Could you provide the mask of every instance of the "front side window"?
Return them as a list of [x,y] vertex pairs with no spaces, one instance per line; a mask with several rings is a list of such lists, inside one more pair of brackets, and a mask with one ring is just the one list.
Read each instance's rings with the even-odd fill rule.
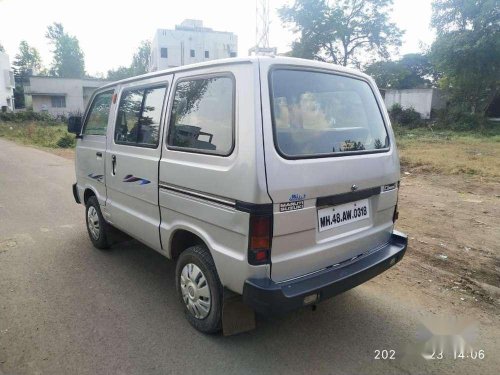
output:
[[305,157],[324,156],[347,153],[386,150],[389,146],[389,141],[382,116],[373,93],[367,82],[358,79],[327,73],[285,69],[271,72],[271,100],[275,138],[275,143],[279,151],[286,157]]
[[113,89],[96,95],[91,105],[89,112],[87,116],[86,121],[84,128],[83,134],[88,135],[106,135],[110,108],[112,99]]
[[115,128],[115,142],[119,144],[124,144],[149,147],[158,145],[159,135],[159,129],[166,87],[160,87],[123,90],[120,100]]
[[233,98],[234,84],[233,79],[227,76],[222,77],[200,78],[181,81],[177,84],[171,114],[169,130],[168,145],[193,151],[226,155],[230,154],[233,148],[234,117]]

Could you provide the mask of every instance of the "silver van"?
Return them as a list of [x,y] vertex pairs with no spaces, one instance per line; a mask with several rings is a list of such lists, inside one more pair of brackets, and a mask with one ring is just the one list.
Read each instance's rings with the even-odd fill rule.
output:
[[221,329],[224,295],[230,291],[242,296],[242,302],[260,314],[277,314],[317,303],[356,286],[383,272],[402,259],[407,247],[407,236],[395,231],[400,171],[395,139],[383,101],[373,80],[358,71],[320,62],[282,57],[257,57],[219,60],[156,72],[106,85],[95,92],[83,117],[70,117],[67,130],[77,134],[75,201],[85,205],[87,229],[92,243],[99,249],[109,248],[109,230],[117,228],[176,262],[176,287],[188,320],[198,330],[211,333]]

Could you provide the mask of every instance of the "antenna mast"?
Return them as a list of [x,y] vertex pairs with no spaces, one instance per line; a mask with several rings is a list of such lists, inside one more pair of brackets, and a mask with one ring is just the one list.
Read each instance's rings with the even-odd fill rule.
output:
[[269,0],[256,0],[256,45],[249,50],[249,55],[276,55],[277,51],[276,47],[271,48],[269,45],[269,27],[270,23],[269,12]]

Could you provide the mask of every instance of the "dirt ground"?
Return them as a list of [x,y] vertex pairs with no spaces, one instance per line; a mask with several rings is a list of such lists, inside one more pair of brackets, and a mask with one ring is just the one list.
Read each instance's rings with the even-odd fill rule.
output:
[[478,177],[467,177],[463,175],[444,175],[421,173],[417,170],[403,171],[399,201],[400,212],[397,228],[409,235],[409,247],[406,257],[389,277],[395,277],[410,288],[435,297],[444,303],[468,308],[475,307],[487,314],[497,314],[500,301],[500,181],[484,180]]

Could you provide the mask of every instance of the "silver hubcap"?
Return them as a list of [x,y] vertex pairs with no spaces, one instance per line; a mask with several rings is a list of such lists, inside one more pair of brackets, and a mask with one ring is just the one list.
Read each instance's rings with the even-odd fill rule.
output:
[[205,276],[199,267],[192,263],[188,263],[183,268],[180,277],[180,284],[183,301],[191,314],[198,319],[203,319],[207,317],[210,311],[211,305],[211,295],[207,280],[206,280]]
[[100,225],[99,224],[99,219],[96,208],[92,206],[90,206],[87,213],[87,222],[89,230],[93,238],[96,240],[99,238]]

